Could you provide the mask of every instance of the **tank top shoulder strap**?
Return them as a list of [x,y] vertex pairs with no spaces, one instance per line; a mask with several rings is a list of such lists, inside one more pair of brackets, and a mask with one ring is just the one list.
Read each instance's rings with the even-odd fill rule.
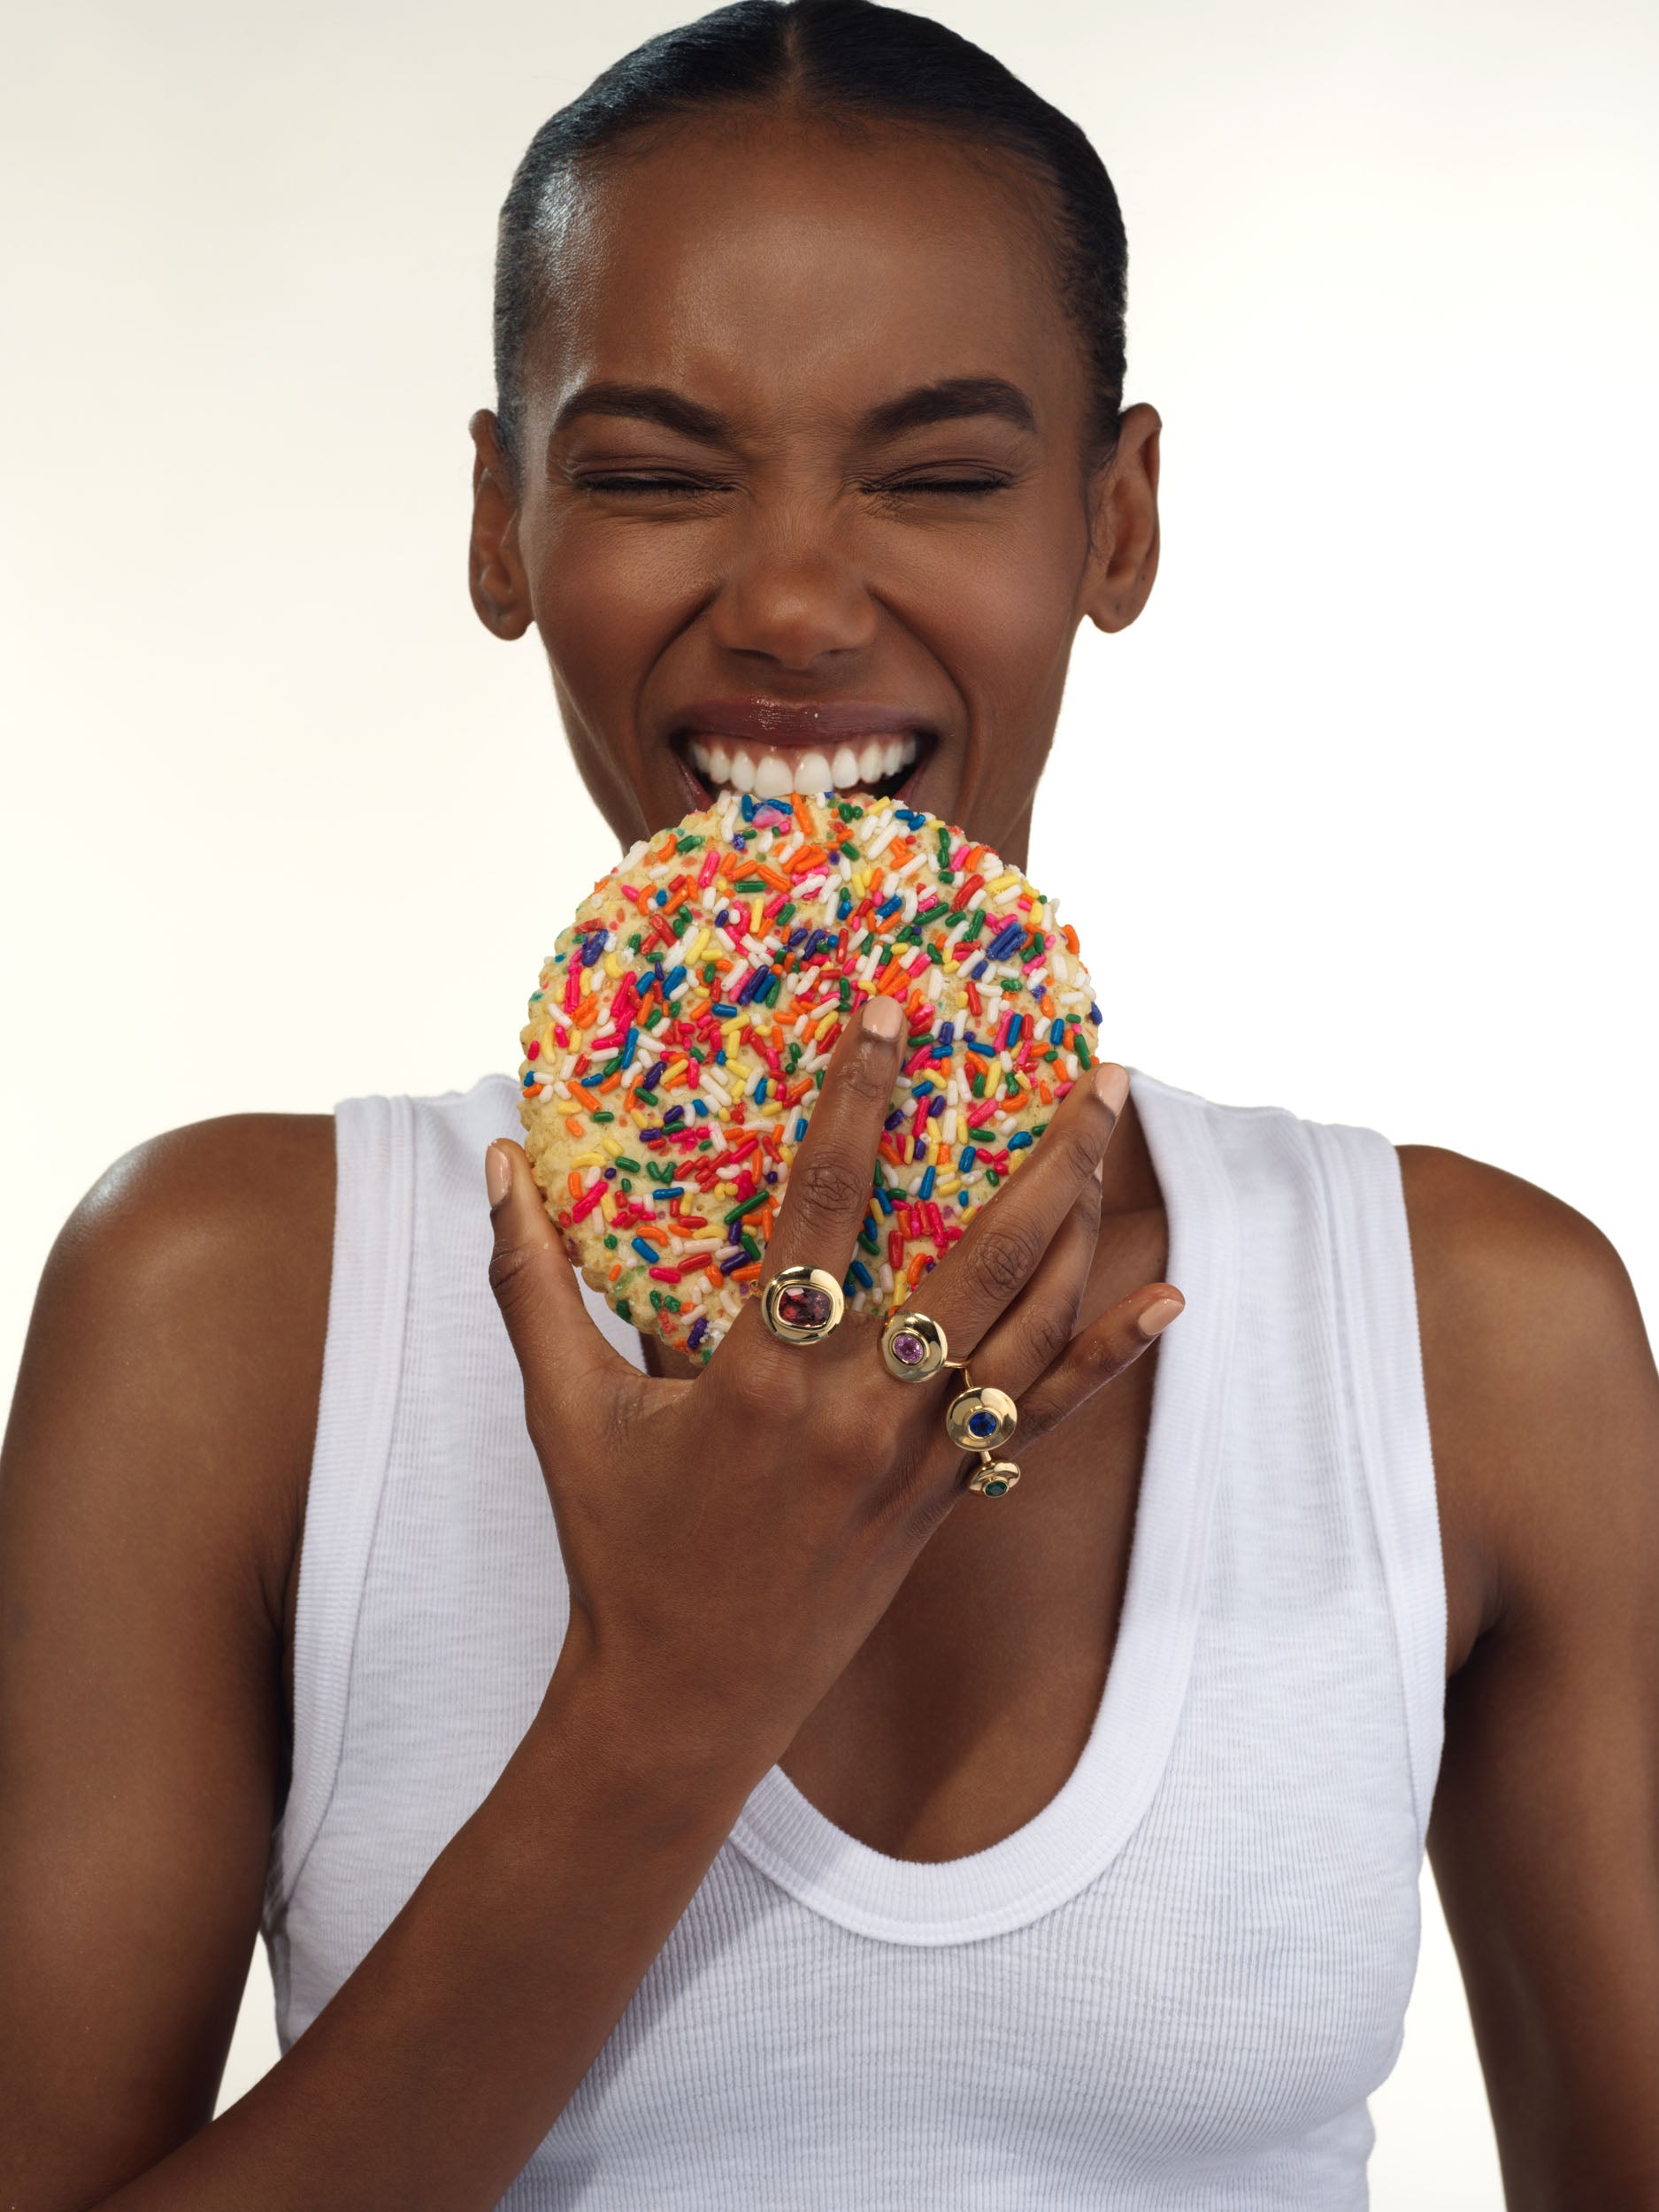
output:
[[295,1635],[294,1760],[287,1800],[273,1837],[267,1897],[268,1910],[288,1897],[323,1821],[339,1761],[356,1621],[390,1445],[400,1385],[414,1224],[415,1102],[407,1096],[366,1096],[342,1101],[334,1109],[336,1174],[331,1279],[318,1420],[305,1506]]
[[[369,1095],[339,1101],[335,1108],[336,1192],[331,1281],[318,1422],[305,1509],[296,1607],[293,1761],[288,1795],[273,1839],[265,1896],[266,1927],[277,1925],[324,1824],[340,1770],[359,1617],[407,1386],[406,1348],[423,1320],[429,1333],[434,1303],[442,1303],[443,1335],[465,1366],[486,1338],[494,1346],[501,1332],[484,1273],[489,1238],[483,1173],[483,1149],[494,1138],[522,1135],[512,1079],[491,1073],[468,1089],[426,1096]],[[642,1365],[637,1333],[616,1318],[603,1298],[582,1286],[589,1313],[624,1356]],[[446,1372],[428,1381],[441,1392],[454,1379]]]
[[1446,1601],[1436,1490],[1424,1385],[1414,1274],[1398,1154],[1387,1138],[1370,1127],[1307,1121],[1281,1108],[1221,1104],[1135,1071],[1135,1093],[1156,1161],[1172,1127],[1202,1126],[1240,1213],[1245,1268],[1276,1295],[1286,1302],[1282,1323],[1258,1323],[1247,1356],[1269,1362],[1279,1358],[1284,1328],[1299,1328],[1328,1345],[1350,1445],[1337,1464],[1349,1470],[1358,1509],[1370,1525],[1395,1647],[1419,1842],[1425,1839],[1442,1747],[1445,1685]]
[[1437,1497],[1425,1390],[1415,1282],[1399,1156],[1392,1142],[1374,1130],[1345,1125],[1300,1123],[1325,1194],[1333,1252],[1337,1325],[1356,1414],[1355,1431],[1399,1653],[1420,1840],[1425,1836],[1443,1741],[1447,1609]]

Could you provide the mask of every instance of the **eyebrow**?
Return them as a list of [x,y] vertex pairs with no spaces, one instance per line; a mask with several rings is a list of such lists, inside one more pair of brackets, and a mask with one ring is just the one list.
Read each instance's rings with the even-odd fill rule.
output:
[[[879,442],[909,430],[938,423],[988,416],[998,418],[1031,434],[1036,431],[1035,413],[1027,396],[1013,383],[997,377],[957,377],[918,386],[868,411],[858,425],[862,436]],[[704,442],[730,442],[735,427],[723,416],[665,387],[603,380],[585,385],[560,406],[552,426],[554,435],[583,415],[604,415],[653,423]]]

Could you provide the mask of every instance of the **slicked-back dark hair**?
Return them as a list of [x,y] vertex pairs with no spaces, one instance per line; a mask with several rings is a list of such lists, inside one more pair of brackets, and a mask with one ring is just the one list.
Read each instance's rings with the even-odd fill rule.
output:
[[1085,346],[1092,401],[1086,441],[1090,461],[1104,458],[1116,445],[1124,395],[1126,241],[1116,193],[1102,161],[1082,130],[982,49],[932,19],[866,0],[738,0],[649,40],[612,65],[538,130],[518,168],[501,212],[495,270],[495,357],[502,443],[515,464],[522,430],[524,351],[546,305],[549,202],[572,171],[657,126],[724,106],[796,104],[843,121],[918,125],[1020,156],[1047,184],[1056,265],[1063,302]]

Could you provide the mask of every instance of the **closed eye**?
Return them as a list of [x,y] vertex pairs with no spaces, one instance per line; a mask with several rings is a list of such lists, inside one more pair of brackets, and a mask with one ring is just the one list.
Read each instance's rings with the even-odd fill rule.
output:
[[958,495],[979,495],[1008,488],[1010,479],[1001,476],[952,478],[918,478],[865,485],[863,488],[878,495],[943,493]]
[[578,479],[580,488],[586,491],[627,494],[704,494],[722,488],[718,484],[711,484],[704,480],[641,475],[594,475]]
[[[577,480],[583,491],[626,495],[705,495],[725,488],[706,480],[647,475],[607,474],[585,476]],[[1009,488],[1011,480],[1004,475],[948,478],[917,478],[864,483],[859,488],[876,496],[938,493],[960,496],[979,496]]]

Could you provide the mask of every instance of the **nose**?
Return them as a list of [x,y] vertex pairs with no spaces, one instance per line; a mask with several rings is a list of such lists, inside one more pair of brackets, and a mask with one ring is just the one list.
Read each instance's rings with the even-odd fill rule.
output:
[[717,643],[733,654],[760,656],[783,668],[807,672],[826,656],[855,653],[869,646],[876,637],[879,613],[860,575],[821,530],[816,536],[805,527],[787,532],[773,531],[747,549],[728,571],[713,602],[710,619]]

